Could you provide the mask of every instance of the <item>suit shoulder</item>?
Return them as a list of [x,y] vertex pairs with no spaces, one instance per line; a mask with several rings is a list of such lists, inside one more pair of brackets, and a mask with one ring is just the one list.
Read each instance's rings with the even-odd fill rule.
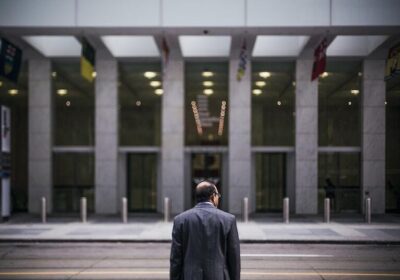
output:
[[185,220],[185,218],[186,218],[193,212],[193,208],[188,210],[187,210],[181,213],[176,216],[175,215],[174,222],[179,222]]
[[223,211],[219,209],[217,209],[217,213],[222,216],[228,220],[230,220],[235,221],[236,219],[237,218],[233,215],[227,212]]

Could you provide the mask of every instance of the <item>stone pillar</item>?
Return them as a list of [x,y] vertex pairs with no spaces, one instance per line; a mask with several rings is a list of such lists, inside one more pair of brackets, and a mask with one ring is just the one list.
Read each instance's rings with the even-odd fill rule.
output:
[[239,60],[239,56],[241,45],[241,40],[233,40],[231,56],[229,66],[229,99],[227,104],[229,111],[229,137],[228,141],[229,149],[228,159],[229,169],[228,176],[229,194],[228,203],[229,211],[234,214],[240,214],[242,202],[244,197],[249,197],[249,204],[255,204],[255,195],[251,188],[251,96],[251,64],[250,59],[247,63],[245,74],[241,81],[237,81],[237,75]]
[[97,74],[95,88],[95,125],[96,129],[95,134],[95,213],[106,214],[118,213],[117,205],[118,183],[118,175],[117,171],[118,161],[118,92],[117,88],[118,82],[118,72],[117,61],[113,59],[96,60],[96,70]]
[[361,205],[364,207],[364,199],[367,191],[371,198],[372,213],[385,213],[385,103],[385,85],[384,78],[385,60],[370,60],[366,59],[363,64],[363,80],[362,103],[362,185],[362,196],[363,200]]
[[29,136],[28,179],[29,197],[28,208],[30,213],[40,213],[41,209],[41,197],[47,198],[47,211],[52,212],[52,118],[52,103],[51,80],[51,62],[47,59],[33,59],[29,61]]
[[318,151],[318,79],[311,81],[311,76],[313,61],[311,56],[306,58],[299,58],[296,63],[296,126],[295,149],[295,184],[296,188],[295,195],[295,214],[317,214],[318,208]]
[[[185,187],[190,191],[190,186],[184,185],[184,93],[184,62],[181,56],[171,53],[168,63],[163,70],[164,71],[163,84],[164,93],[162,99],[162,116],[161,120],[162,124],[161,155],[161,181],[162,189],[158,193],[162,195],[159,199],[158,211],[163,212],[163,205],[164,197],[169,197],[172,206],[171,211],[174,215],[184,211],[184,197]],[[172,50],[176,49],[171,47]]]

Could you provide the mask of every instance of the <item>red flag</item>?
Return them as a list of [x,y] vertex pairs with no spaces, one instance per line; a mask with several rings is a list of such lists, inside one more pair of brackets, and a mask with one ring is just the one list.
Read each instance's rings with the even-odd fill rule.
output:
[[326,61],[326,51],[328,44],[327,45],[327,40],[325,37],[320,44],[317,47],[314,52],[314,61],[313,66],[312,75],[311,79],[312,81],[319,77],[319,75],[323,73],[325,71]]

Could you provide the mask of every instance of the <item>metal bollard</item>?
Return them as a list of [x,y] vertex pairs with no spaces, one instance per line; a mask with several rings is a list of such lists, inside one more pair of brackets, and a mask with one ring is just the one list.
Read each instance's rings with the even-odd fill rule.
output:
[[249,214],[249,210],[248,199],[249,198],[245,197],[243,199],[243,204],[242,215],[243,221],[244,223],[248,223]]
[[369,197],[368,196],[365,200],[365,222],[369,224],[371,224],[371,198]]
[[283,222],[287,224],[289,223],[289,197],[288,199],[287,197],[283,199]]
[[170,201],[168,197],[165,197],[164,200],[164,222],[168,222],[170,218]]
[[47,216],[46,216],[47,214],[46,199],[45,197],[42,197],[41,202],[41,215],[42,223],[46,223],[47,221]]
[[82,197],[80,203],[81,201],[81,219],[82,223],[86,223],[87,221],[87,201],[85,197]]
[[127,199],[128,198],[124,197],[122,199],[122,207],[121,211],[122,215],[122,221],[123,223],[127,223],[128,219],[128,212],[127,203]]
[[330,223],[330,200],[329,198],[325,198],[324,205],[324,219],[325,223]]

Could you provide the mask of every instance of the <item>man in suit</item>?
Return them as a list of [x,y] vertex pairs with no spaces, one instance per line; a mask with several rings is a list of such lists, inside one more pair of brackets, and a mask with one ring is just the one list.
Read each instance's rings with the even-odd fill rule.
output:
[[220,210],[217,207],[219,202],[220,196],[215,185],[207,181],[197,184],[195,193],[197,204],[194,208],[184,212],[175,217],[172,235],[172,243],[170,261],[170,280],[240,280],[240,246],[235,216]]

